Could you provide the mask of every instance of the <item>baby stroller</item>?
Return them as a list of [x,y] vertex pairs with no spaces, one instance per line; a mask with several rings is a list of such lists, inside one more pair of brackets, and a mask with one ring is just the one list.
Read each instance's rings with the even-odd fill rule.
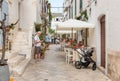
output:
[[91,49],[81,49],[83,50],[79,49],[74,49],[78,52],[80,59],[79,61],[75,61],[75,68],[80,69],[83,65],[83,67],[87,68],[90,63],[94,64],[92,66],[92,70],[96,70],[96,63],[91,57],[93,52],[93,48],[89,48]]

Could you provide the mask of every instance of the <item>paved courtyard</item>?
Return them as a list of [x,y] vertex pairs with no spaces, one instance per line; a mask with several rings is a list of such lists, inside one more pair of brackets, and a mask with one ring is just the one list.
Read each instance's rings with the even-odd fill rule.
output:
[[85,68],[79,69],[75,69],[75,67],[74,66],[70,64],[66,64],[65,61],[65,55],[62,51],[61,53],[58,49],[59,47],[59,45],[51,45],[50,48],[50,50],[47,50],[45,55],[45,59],[41,59],[39,63],[35,63],[35,62],[34,58],[33,61],[32,59],[29,65],[22,76],[20,77],[14,77],[15,81],[112,81],[101,72],[97,69],[96,71],[92,71],[92,69],[90,68],[83,69]]

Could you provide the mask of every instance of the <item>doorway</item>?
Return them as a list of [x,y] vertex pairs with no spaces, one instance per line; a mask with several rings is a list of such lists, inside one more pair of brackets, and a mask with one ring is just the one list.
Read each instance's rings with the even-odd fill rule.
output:
[[106,42],[105,38],[106,39],[105,35],[106,37],[105,28],[105,15],[103,15],[100,19],[100,26],[101,40],[101,66],[105,68],[106,60],[106,50],[105,52],[106,48],[106,44],[105,40]]

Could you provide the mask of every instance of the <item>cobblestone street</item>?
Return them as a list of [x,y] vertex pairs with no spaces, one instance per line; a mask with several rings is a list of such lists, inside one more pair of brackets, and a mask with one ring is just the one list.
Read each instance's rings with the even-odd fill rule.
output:
[[39,63],[35,63],[35,60],[31,60],[30,64],[29,65],[26,69],[24,73],[21,77],[14,77],[15,81],[111,81],[110,79],[106,77],[103,73],[98,70],[98,69],[94,71],[90,68],[84,69],[85,68],[80,69],[76,69],[73,65],[69,64],[66,64],[65,61],[65,55],[64,53],[59,51],[59,45],[51,45],[49,50],[46,51],[45,59],[41,59]]

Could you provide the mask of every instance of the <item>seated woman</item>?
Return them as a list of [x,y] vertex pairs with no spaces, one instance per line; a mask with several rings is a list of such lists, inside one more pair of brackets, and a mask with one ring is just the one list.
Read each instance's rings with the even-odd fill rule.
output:
[[69,40],[69,44],[71,47],[72,43],[72,39]]
[[77,48],[77,40],[75,38],[72,43],[72,47],[75,48]]
[[82,41],[79,41],[78,46],[77,44],[77,48],[84,48],[85,47]]

